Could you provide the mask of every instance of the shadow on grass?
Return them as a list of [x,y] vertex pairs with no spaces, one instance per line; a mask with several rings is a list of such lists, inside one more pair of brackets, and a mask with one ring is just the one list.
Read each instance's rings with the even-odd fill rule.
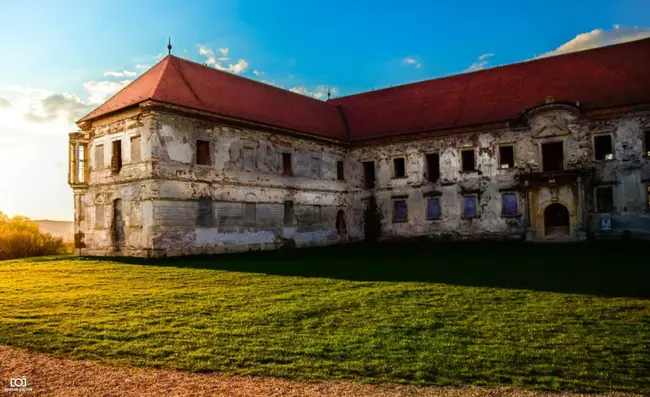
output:
[[546,244],[535,244],[520,242],[401,242],[372,245],[358,244],[288,250],[158,259],[147,259],[116,257],[110,259],[121,263],[235,271],[287,276],[318,277],[359,281],[423,282],[533,290],[611,296],[650,298],[650,266],[647,259],[647,242],[613,242]]

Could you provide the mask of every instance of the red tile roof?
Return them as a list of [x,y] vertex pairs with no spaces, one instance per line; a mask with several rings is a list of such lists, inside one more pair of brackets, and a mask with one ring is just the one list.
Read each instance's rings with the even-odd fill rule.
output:
[[632,42],[540,59],[337,98],[324,102],[172,56],[168,56],[105,103],[79,121],[86,121],[149,99],[209,112],[215,114],[298,131],[332,139],[348,140],[345,121],[349,129],[349,139],[355,141],[379,137],[468,126],[517,119],[525,109],[544,104],[547,96],[553,96],[557,102],[579,102],[583,111],[646,103],[650,103],[650,38]]

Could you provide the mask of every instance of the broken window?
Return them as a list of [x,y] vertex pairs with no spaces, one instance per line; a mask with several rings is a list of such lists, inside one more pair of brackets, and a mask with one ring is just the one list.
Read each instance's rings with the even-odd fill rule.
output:
[[294,205],[293,201],[285,201],[284,204],[284,226],[289,226],[293,225],[294,219]]
[[395,200],[394,203],[394,209],[393,218],[394,222],[400,222],[407,221],[407,205],[406,200]]
[[313,223],[316,224],[321,223],[322,219],[322,206],[320,205],[315,205],[313,211]]
[[291,176],[292,174],[292,167],[291,154],[289,153],[283,153],[282,156],[283,170],[283,174],[286,176]]
[[207,197],[203,197],[199,199],[198,203],[197,226],[209,227],[213,226],[213,221],[212,202],[211,198]]
[[254,149],[250,147],[244,147],[242,152],[243,160],[243,169],[247,171],[251,171],[255,169],[255,160]]
[[650,130],[646,130],[645,132],[644,130],[644,148],[645,150],[644,155],[650,157]]
[[394,178],[400,178],[405,177],[405,159],[403,158],[394,158],[393,161],[394,174]]
[[609,160],[613,159],[612,139],[611,135],[599,135],[594,137],[594,151],[596,160]]
[[119,173],[122,167],[122,153],[121,140],[117,140],[112,142],[112,149],[111,168],[113,173]]
[[196,165],[211,165],[210,145],[209,141],[203,140],[196,140]]
[[94,169],[96,170],[100,170],[104,168],[104,146],[102,145],[96,145],[95,148],[94,165]]
[[104,229],[105,227],[105,212],[104,205],[96,205],[95,208],[95,229]]
[[609,186],[604,187],[597,187],[595,191],[596,205],[596,212],[610,212],[614,210],[614,206],[613,187]]
[[438,153],[426,154],[427,174],[426,176],[429,181],[434,182],[438,180],[440,176],[439,155]]
[[429,198],[427,201],[427,219],[430,220],[436,220],[440,219],[441,215],[440,202],[439,198]]
[[463,216],[466,218],[473,218],[477,217],[477,198],[474,194],[469,196],[464,196],[463,199]]
[[245,219],[245,220],[247,224],[252,224],[256,223],[256,203],[253,203],[247,202],[244,207]]
[[511,192],[509,193],[504,193],[502,196],[502,212],[503,216],[518,216],[518,198],[516,193]]
[[311,162],[311,173],[312,177],[316,178],[320,178],[320,159],[316,157],[312,157]]
[[542,143],[542,161],[543,171],[561,171],[564,169],[563,146],[564,148],[563,142],[551,142],[547,143]]
[[131,163],[136,163],[140,161],[141,157],[140,136],[135,136],[137,137],[131,137],[130,139],[131,153]]
[[363,162],[364,176],[364,185],[366,189],[371,189],[375,187],[375,168],[374,161],[366,161],[368,162]]
[[462,171],[466,172],[475,170],[475,153],[474,149],[470,149],[468,150],[464,150],[461,152],[462,158]]
[[337,161],[337,180],[344,180],[344,165],[343,161]]
[[514,146],[499,146],[499,168],[503,169],[512,168],[514,167]]

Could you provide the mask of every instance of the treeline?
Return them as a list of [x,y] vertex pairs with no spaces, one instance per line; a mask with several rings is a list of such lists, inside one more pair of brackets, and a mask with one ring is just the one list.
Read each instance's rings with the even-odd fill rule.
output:
[[0,211],[0,260],[65,253],[66,249],[62,239],[56,238],[49,234],[44,234],[40,232],[38,225],[26,217],[18,216],[10,218]]

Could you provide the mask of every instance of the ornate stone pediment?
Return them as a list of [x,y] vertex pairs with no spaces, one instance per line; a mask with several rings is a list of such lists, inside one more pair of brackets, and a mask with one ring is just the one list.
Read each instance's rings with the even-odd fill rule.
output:
[[578,109],[569,105],[553,104],[549,104],[538,107],[529,112],[525,116],[531,129],[532,137],[537,138],[543,138],[569,135],[571,132],[569,125],[573,122],[578,119],[580,115]]

